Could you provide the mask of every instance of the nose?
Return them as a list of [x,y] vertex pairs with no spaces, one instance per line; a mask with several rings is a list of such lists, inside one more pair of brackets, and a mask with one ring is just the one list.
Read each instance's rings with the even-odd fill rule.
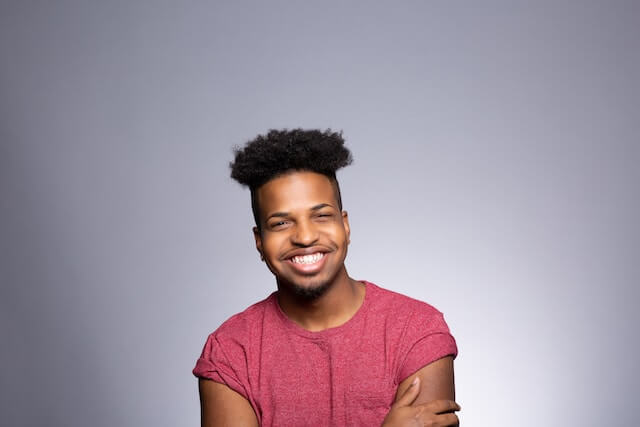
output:
[[310,246],[314,244],[318,239],[318,232],[315,226],[311,222],[307,221],[300,221],[296,226],[295,231],[292,235],[292,243],[301,246]]

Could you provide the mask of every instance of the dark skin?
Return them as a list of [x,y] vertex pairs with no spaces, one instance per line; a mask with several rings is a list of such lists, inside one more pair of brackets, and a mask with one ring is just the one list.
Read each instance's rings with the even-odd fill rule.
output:
[[[364,300],[366,286],[348,276],[344,263],[350,238],[350,230],[347,212],[339,210],[334,186],[326,176],[312,172],[295,171],[269,181],[257,190],[260,212],[260,229],[254,228],[256,247],[261,257],[276,278],[278,289],[278,301],[283,311],[293,322],[310,331],[318,331],[343,325],[357,312]],[[460,408],[454,401],[453,358],[445,357],[424,367],[403,381],[398,387],[395,401],[383,423],[384,427],[405,426],[458,426],[458,420],[455,413]],[[199,379],[202,427],[239,426],[258,426],[256,415],[246,399],[226,386],[209,380]],[[298,262],[305,256],[315,262]]]

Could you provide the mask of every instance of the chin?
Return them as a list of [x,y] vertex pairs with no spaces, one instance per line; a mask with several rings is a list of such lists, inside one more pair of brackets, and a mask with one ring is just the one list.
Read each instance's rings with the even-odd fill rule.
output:
[[326,281],[319,284],[312,284],[305,286],[294,284],[288,284],[288,288],[291,290],[294,295],[302,299],[310,301],[318,298],[325,294],[331,286],[331,281]]

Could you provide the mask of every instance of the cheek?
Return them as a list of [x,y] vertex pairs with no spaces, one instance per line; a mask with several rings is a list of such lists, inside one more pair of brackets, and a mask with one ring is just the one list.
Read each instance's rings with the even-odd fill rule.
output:
[[263,241],[263,250],[266,256],[273,258],[277,258],[282,248],[282,243],[283,245],[282,239],[272,238],[267,239]]
[[334,232],[332,236],[332,240],[341,246],[346,246],[349,242],[349,237],[345,230],[341,229],[339,229]]

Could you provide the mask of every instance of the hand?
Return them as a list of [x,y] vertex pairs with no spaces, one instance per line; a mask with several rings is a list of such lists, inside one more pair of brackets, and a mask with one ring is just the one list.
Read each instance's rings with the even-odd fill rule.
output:
[[419,394],[420,389],[419,384],[419,378],[417,377],[401,397],[392,405],[390,411],[385,418],[381,427],[455,427],[459,425],[459,420],[454,412],[460,410],[460,406],[456,402],[449,400],[436,400],[420,405],[412,405]]

